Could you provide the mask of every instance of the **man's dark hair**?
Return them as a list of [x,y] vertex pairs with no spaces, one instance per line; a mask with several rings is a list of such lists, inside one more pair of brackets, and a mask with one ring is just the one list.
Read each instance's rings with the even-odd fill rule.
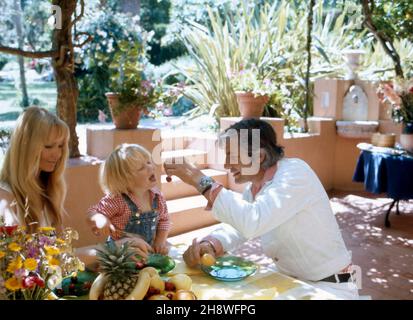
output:
[[239,138],[241,130],[248,130],[248,154],[251,158],[254,148],[256,151],[257,147],[252,145],[253,138],[253,132],[259,129],[260,139],[260,143],[259,148],[265,149],[266,157],[264,161],[261,166],[262,168],[266,169],[276,164],[279,160],[283,158],[284,154],[284,147],[277,145],[277,141],[276,134],[272,126],[268,123],[264,121],[257,119],[251,118],[253,119],[248,119],[242,120],[234,124],[227,128],[221,136],[223,138],[227,138],[226,134],[231,130],[235,130]]

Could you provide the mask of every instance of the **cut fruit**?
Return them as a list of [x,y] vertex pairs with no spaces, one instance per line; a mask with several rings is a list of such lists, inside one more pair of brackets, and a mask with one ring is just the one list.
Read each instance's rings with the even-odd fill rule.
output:
[[206,253],[201,257],[201,264],[205,266],[209,267],[215,264],[216,262],[216,260],[214,256],[210,254]]

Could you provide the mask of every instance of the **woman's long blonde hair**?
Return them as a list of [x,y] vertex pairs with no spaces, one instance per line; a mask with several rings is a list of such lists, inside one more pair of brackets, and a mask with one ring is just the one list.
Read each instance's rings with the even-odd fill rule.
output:
[[[62,224],[63,204],[66,194],[66,187],[63,175],[68,154],[69,129],[67,125],[55,115],[42,108],[34,107],[28,107],[20,116],[11,137],[9,147],[6,153],[0,176],[0,181],[8,184],[15,199],[17,207],[15,211],[19,223],[30,227],[31,223],[39,222],[43,220],[60,230]],[[63,140],[62,156],[56,165],[55,170],[49,173],[39,171],[41,154],[53,130],[58,133],[58,138]]]

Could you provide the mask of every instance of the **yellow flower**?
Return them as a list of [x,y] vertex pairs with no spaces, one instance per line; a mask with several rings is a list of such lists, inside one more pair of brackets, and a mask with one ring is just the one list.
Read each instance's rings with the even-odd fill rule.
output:
[[7,268],[7,272],[12,273],[13,273],[17,270],[22,268],[23,265],[22,260],[20,256],[19,255],[16,259],[10,262]]
[[24,265],[25,269],[29,269],[27,270],[32,271],[36,270],[37,266],[37,262],[36,260],[32,258],[29,258],[24,261]]
[[6,288],[11,291],[15,291],[20,289],[21,288],[21,284],[19,280],[17,278],[13,277],[6,280],[5,285]]
[[17,252],[21,250],[23,248],[17,244],[18,243],[13,242],[9,244],[8,248],[12,251]]
[[60,238],[56,238],[56,243],[61,244],[65,244],[66,243],[65,240],[64,240]]
[[5,252],[1,251],[0,252],[0,259],[4,257],[6,254]]
[[38,230],[41,232],[48,232],[55,231],[55,228],[51,227],[40,227]]
[[49,265],[53,267],[54,266],[59,266],[60,262],[58,259],[53,257],[54,256],[50,256],[49,255],[48,260]]
[[61,252],[60,251],[57,247],[53,246],[45,246],[45,248],[47,255],[52,255],[50,256],[57,255]]

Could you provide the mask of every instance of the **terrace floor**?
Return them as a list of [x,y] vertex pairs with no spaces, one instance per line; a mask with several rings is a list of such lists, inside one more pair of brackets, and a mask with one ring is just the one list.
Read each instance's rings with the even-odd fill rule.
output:
[[[384,228],[384,215],[391,200],[387,198],[370,194],[366,192],[353,192],[333,191],[329,193],[332,207],[335,213],[348,249],[351,250],[354,264],[360,266],[363,274],[360,295],[369,296],[373,299],[394,299],[413,300],[413,201],[405,201],[400,203],[400,209],[401,215],[397,216],[393,212],[390,216],[391,228]],[[261,250],[259,239],[253,239],[232,253],[263,264],[272,264],[272,260],[264,256]],[[212,226],[171,238],[172,243],[184,241],[188,243],[193,237],[203,237],[216,227]]]
[[384,216],[392,200],[384,196],[378,196],[365,192],[344,192],[334,191],[329,194],[331,204],[335,213],[348,249],[352,251],[353,262],[361,267],[363,275],[361,295],[369,295],[374,299],[413,299],[413,200],[400,202],[400,215],[396,215],[393,211],[390,215],[391,228],[384,227]]

